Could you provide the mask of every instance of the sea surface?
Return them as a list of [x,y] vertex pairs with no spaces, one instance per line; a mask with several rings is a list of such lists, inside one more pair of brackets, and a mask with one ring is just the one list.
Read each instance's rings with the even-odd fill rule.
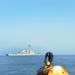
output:
[[[44,55],[39,55],[41,56],[19,56],[15,57],[14,55],[14,57],[10,56],[0,56],[0,75],[36,75],[37,74],[37,70],[41,67],[44,66]],[[59,65],[64,67],[65,68],[66,68],[69,73],[69,75],[75,75],[75,55],[54,55],[53,64],[54,65]]]

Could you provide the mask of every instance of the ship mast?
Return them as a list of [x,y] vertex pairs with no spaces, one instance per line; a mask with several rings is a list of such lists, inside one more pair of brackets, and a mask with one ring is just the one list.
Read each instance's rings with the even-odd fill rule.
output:
[[29,50],[31,50],[31,45],[29,43]]

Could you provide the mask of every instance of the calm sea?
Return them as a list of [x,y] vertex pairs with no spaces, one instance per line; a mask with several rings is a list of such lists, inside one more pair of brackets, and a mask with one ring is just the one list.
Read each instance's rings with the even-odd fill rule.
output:
[[[44,59],[44,55],[40,55],[42,56],[28,56],[22,57],[24,56],[18,57],[14,57],[4,56],[0,56],[0,75],[36,75],[38,69],[44,65],[44,61],[43,63]],[[69,75],[75,75],[75,55],[56,55],[55,54],[54,59],[53,63],[54,61],[53,65],[60,65],[67,69],[67,70],[69,73]]]

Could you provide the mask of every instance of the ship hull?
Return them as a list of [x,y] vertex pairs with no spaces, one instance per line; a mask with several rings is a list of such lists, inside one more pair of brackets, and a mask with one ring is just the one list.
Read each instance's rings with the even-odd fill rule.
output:
[[39,55],[41,54],[6,54],[6,56],[32,56]]

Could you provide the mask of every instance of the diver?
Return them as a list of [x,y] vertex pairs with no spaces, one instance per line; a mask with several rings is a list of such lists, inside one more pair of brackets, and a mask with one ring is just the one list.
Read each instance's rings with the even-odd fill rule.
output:
[[45,59],[44,62],[46,63],[48,60],[53,66],[53,53],[49,52],[48,51],[45,55]]

